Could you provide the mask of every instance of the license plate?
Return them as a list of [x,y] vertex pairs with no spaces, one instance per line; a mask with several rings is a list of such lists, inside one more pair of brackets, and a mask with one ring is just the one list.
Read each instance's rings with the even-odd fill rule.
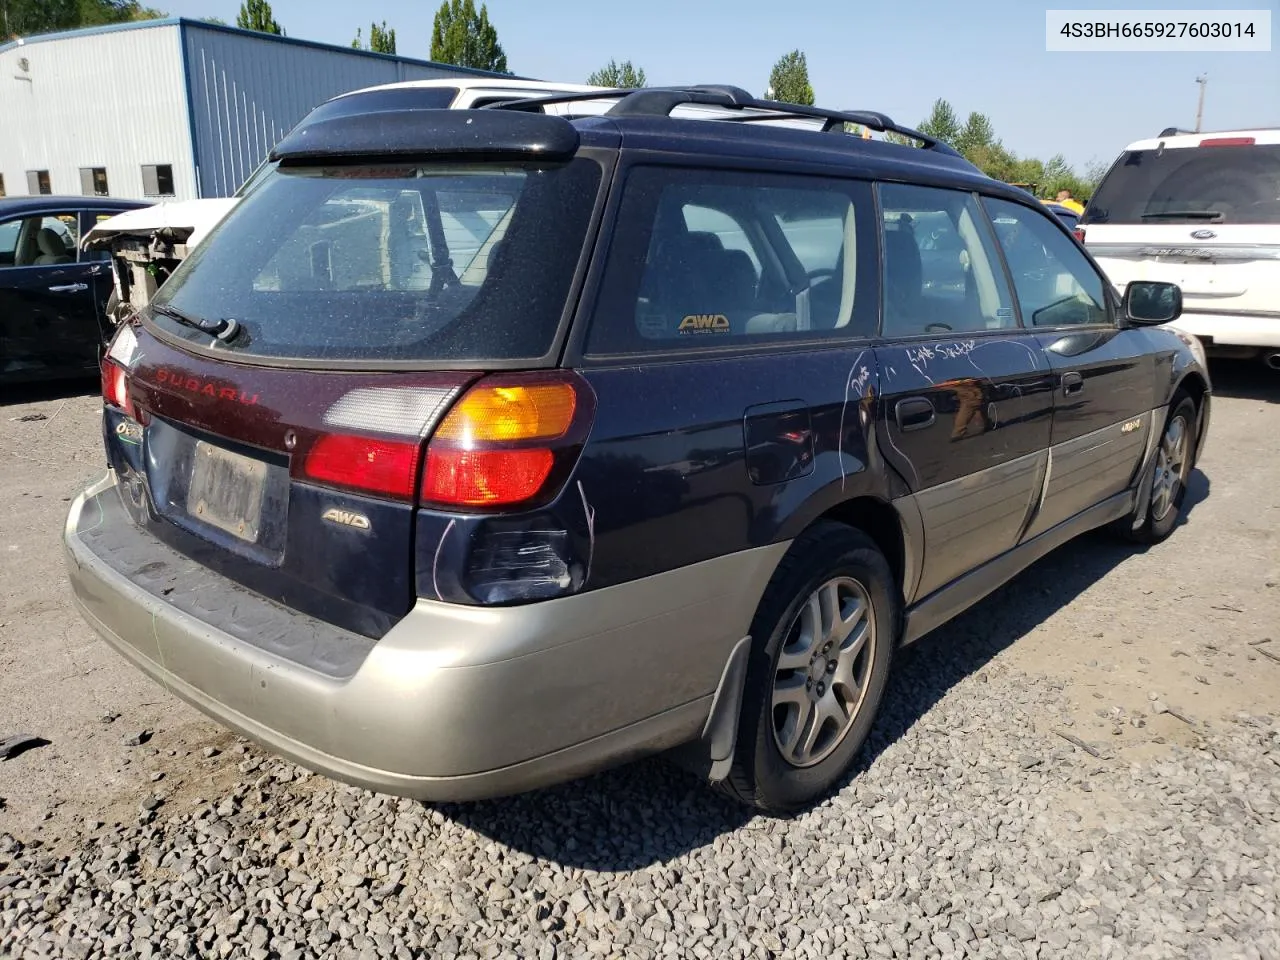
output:
[[256,542],[259,535],[267,465],[263,462],[233,452],[203,441],[197,441],[187,498],[187,511],[193,517],[251,543]]

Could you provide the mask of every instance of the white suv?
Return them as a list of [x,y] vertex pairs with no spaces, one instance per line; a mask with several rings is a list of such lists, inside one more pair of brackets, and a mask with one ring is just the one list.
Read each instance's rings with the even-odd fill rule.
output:
[[1261,359],[1280,371],[1280,128],[1195,134],[1169,129],[1157,137],[1132,143],[1117,159],[1090,200],[1077,233],[1121,292],[1134,280],[1170,281],[1181,288],[1184,300],[1182,316],[1171,325],[1200,339],[1211,356]]

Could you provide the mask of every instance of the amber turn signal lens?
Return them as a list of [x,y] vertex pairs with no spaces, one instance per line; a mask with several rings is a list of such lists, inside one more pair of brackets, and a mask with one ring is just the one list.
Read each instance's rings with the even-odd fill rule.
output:
[[497,443],[555,439],[565,434],[572,423],[577,401],[575,389],[569,383],[548,383],[515,386],[481,385],[470,390],[450,412],[434,432],[434,438],[465,446],[474,443]]

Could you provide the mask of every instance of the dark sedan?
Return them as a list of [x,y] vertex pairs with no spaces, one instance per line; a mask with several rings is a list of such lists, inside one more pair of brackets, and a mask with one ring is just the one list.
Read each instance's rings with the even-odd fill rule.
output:
[[1049,201],[1045,203],[1046,208],[1052,212],[1070,229],[1074,231],[1078,225],[1081,215],[1070,208],[1061,204]]
[[137,201],[97,197],[44,195],[40,196],[0,198],[0,383],[45,378],[73,376],[96,370],[102,346],[108,331],[103,309],[113,284],[107,252],[81,252],[78,240],[101,219],[149,204]]

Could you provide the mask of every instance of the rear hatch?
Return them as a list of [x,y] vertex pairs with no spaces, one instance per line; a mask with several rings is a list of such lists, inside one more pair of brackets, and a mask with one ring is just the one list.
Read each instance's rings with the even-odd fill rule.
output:
[[347,162],[309,159],[281,163],[178,268],[137,322],[122,328],[104,364],[107,447],[133,518],[171,546],[209,568],[278,602],[370,637],[381,636],[414,602],[415,519],[426,441],[451,404],[486,371],[552,366],[602,176],[600,164],[588,159],[453,161],[366,160]]
[[1111,169],[1091,199],[1081,223],[1087,248],[1120,290],[1135,279],[1177,283],[1183,290],[1185,310],[1190,313],[1241,313],[1274,312],[1280,302],[1280,142],[1260,142],[1260,136],[1179,137],[1126,151]]

